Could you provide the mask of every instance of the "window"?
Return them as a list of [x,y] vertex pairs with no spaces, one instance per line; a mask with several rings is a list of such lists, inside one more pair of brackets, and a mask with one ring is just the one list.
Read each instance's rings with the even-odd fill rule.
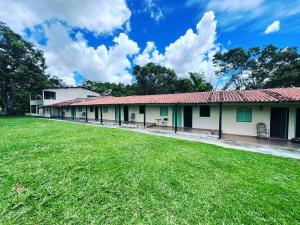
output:
[[240,108],[238,109],[237,110],[237,122],[251,122],[252,120],[252,109],[250,108]]
[[93,112],[94,111],[94,107],[92,106],[90,106],[90,112]]
[[30,96],[32,101],[33,100],[38,100],[42,99],[41,96],[41,94],[39,93],[32,93]]
[[200,117],[210,117],[210,106],[208,105],[202,105],[204,106],[200,106]]
[[160,116],[168,116],[168,106],[160,106]]
[[103,106],[103,111],[104,113],[108,113],[108,106]]
[[44,91],[44,99],[51,99],[55,100],[56,98],[56,92],[46,91]]
[[80,105],[78,108],[78,112],[82,112],[82,107]]
[[31,105],[31,113],[36,114],[37,113],[36,109],[36,105]]
[[69,112],[70,107],[67,106],[66,108],[66,112]]
[[139,108],[139,112],[140,114],[144,114],[145,112],[145,106],[144,105],[140,105]]

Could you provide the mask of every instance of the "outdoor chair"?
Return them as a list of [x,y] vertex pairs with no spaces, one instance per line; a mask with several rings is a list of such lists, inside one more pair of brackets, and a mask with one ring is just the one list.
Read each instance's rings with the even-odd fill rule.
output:
[[161,123],[162,126],[167,126],[168,118],[163,118],[163,121]]
[[86,112],[83,112],[81,116],[81,119],[86,119]]
[[135,122],[135,113],[131,113],[130,118],[130,122],[133,123]]
[[256,127],[257,129],[257,137],[262,138],[268,138],[269,136],[269,131],[266,126],[266,124],[261,122],[262,123],[258,123]]

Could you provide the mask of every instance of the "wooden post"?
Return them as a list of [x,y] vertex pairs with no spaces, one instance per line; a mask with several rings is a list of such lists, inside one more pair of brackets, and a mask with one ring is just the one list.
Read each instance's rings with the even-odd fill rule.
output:
[[144,128],[146,128],[146,104],[144,104]]
[[52,107],[50,105],[49,109],[50,107],[50,114],[49,112],[50,115],[50,119],[51,117],[51,109]]
[[175,116],[175,122],[174,120],[175,126],[175,133],[177,133],[177,104],[175,104],[175,108],[174,112],[175,110],[174,114],[175,112],[174,118]]
[[219,137],[217,138],[222,139],[222,116],[223,104],[224,103],[220,102],[219,107],[219,130],[218,134],[219,132]]
[[118,106],[119,114],[119,126],[121,126],[121,105]]
[[86,117],[85,120],[86,118],[86,123],[88,123],[88,106],[84,107],[86,108]]
[[103,107],[101,104],[100,109],[100,121],[102,125],[103,123]]

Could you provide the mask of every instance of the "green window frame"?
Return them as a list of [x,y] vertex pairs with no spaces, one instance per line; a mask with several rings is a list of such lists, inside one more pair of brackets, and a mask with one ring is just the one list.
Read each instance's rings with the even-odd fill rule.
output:
[[168,106],[160,106],[160,116],[168,116]]
[[203,105],[201,106],[200,107],[200,117],[210,117],[211,111],[210,106],[208,105]]
[[80,105],[78,108],[78,112],[82,112],[82,107]]
[[94,106],[90,106],[90,112],[93,112],[94,110]]
[[102,110],[103,108],[103,113],[108,113],[108,106],[103,106],[103,107]]
[[237,111],[236,121],[239,122],[252,122],[252,108],[242,107],[243,108],[238,108]]

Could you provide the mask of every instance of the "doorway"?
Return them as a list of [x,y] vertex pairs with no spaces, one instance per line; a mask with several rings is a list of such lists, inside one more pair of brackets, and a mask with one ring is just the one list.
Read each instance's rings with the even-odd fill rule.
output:
[[119,110],[119,106],[115,106],[115,121],[118,122],[119,122],[119,112],[120,114]]
[[76,109],[77,108],[73,107],[72,106],[71,111],[72,120],[75,120],[76,118]]
[[[181,127],[181,109],[178,105],[177,107],[177,118],[176,116],[177,122],[177,127]],[[172,124],[174,128],[175,125],[175,107],[173,107],[172,116]]]
[[300,138],[300,108],[296,110],[296,137]]
[[124,122],[129,122],[129,107],[126,105],[124,105]]
[[272,138],[287,139],[288,137],[288,123],[289,117],[288,119],[289,113],[289,109],[287,108],[271,108],[271,116],[270,133],[270,137]]
[[94,107],[95,113],[95,120],[98,121],[99,119],[99,111],[98,106],[96,106]]
[[192,128],[192,117],[193,107],[191,106],[184,106],[184,127],[188,128]]

